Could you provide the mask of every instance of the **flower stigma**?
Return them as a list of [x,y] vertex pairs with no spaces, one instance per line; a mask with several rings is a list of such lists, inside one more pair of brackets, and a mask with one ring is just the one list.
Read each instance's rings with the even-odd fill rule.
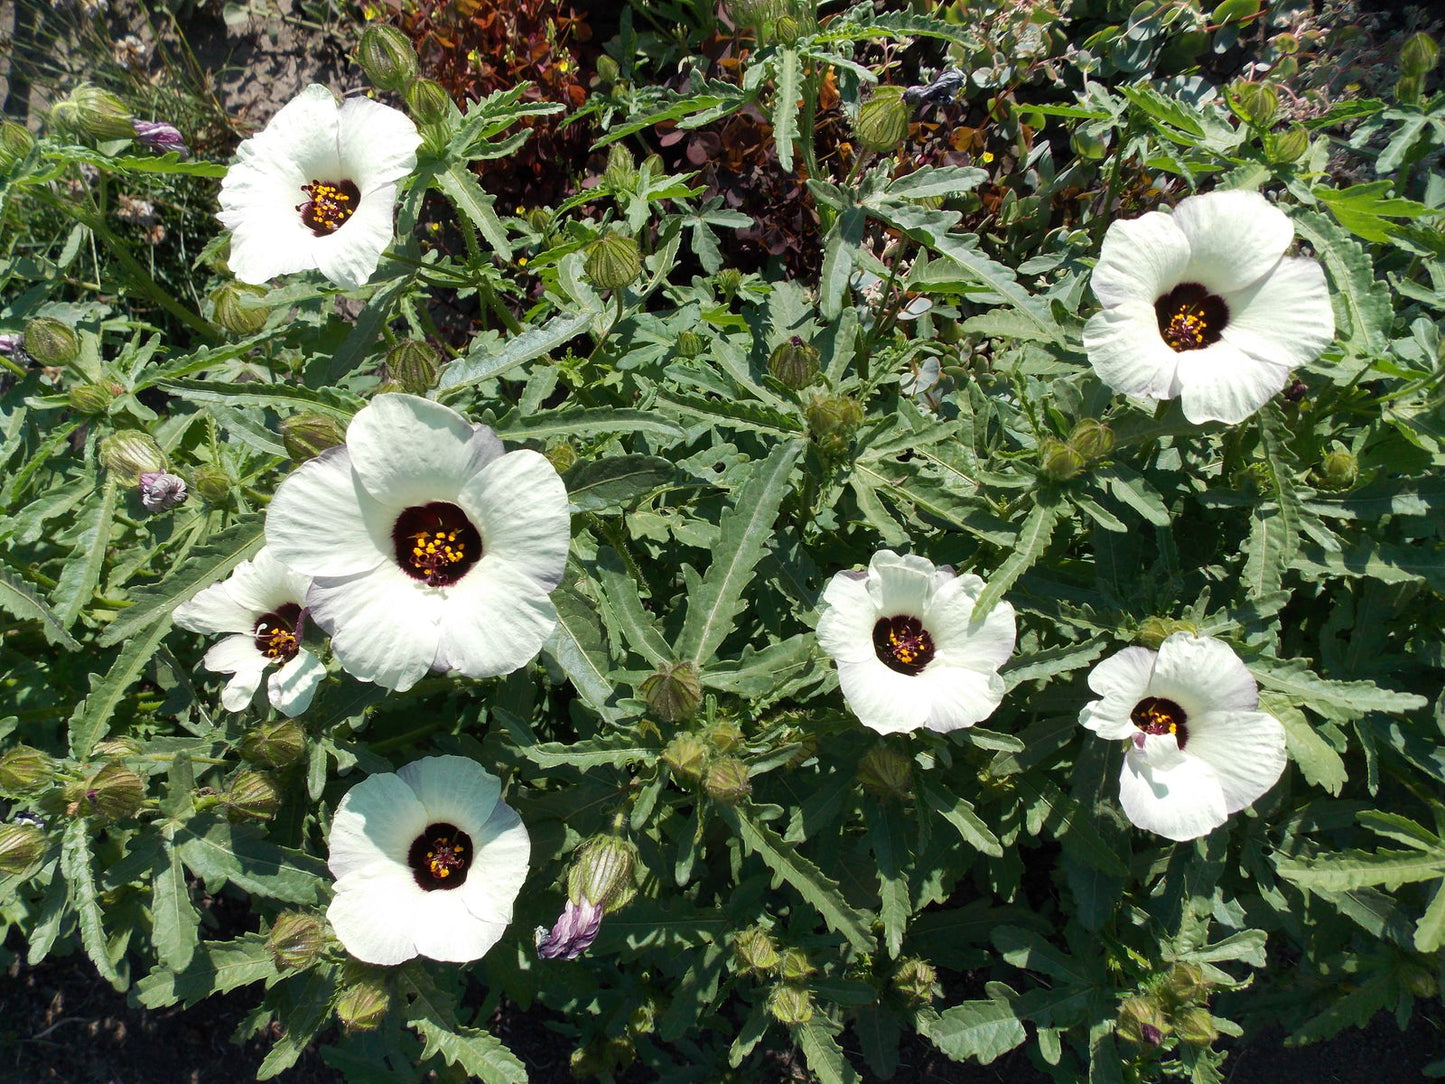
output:
[[465,882],[473,856],[473,845],[469,835],[450,823],[432,823],[413,842],[408,853],[408,862],[418,886],[427,891],[458,888]]
[[480,534],[462,510],[453,504],[438,501],[405,509],[398,517],[392,531],[396,560],[404,572],[432,587],[444,587],[457,583],[481,558],[483,548]]
[[916,676],[933,660],[935,653],[933,640],[919,618],[908,615],[897,615],[878,620],[873,631],[873,641],[877,658],[891,669],[909,676]]
[[[1187,734],[1186,728],[1187,716],[1182,707],[1174,701],[1164,698],[1150,696],[1138,701],[1130,715],[1131,720],[1144,734],[1155,735],[1172,734],[1176,737],[1179,747],[1183,748]],[[1142,735],[1136,735],[1136,742],[1142,739]]]
[[258,618],[254,627],[254,641],[257,650],[269,660],[288,662],[297,655],[299,648],[299,628],[302,612],[301,607],[296,603],[287,603]]
[[301,215],[301,221],[317,237],[325,236],[336,232],[354,213],[359,203],[360,191],[350,179],[336,182],[314,180],[300,189],[309,198],[295,208]]
[[1177,352],[1201,349],[1219,341],[1221,332],[1228,322],[1228,309],[1223,300],[1211,293],[1198,283],[1186,282],[1175,287],[1154,303],[1160,333],[1167,345]]

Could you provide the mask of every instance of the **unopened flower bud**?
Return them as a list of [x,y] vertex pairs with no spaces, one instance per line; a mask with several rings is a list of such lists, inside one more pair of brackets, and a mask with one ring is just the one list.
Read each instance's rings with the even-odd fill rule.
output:
[[130,818],[139,810],[145,799],[146,787],[139,775],[120,761],[109,761],[87,779],[71,788],[69,795],[71,800],[67,810],[73,816],[97,815],[109,822],[116,822]]
[[780,983],[770,992],[767,1003],[769,1012],[779,1022],[789,1026],[795,1026],[808,1023],[814,1015],[814,1010],[811,994],[805,986],[789,983]]
[[221,800],[232,820],[237,821],[249,818],[261,820],[267,820],[274,816],[281,804],[281,792],[274,779],[267,773],[243,768],[234,778]]
[[1141,645],[1151,650],[1157,650],[1165,639],[1177,632],[1197,633],[1197,627],[1193,624],[1182,620],[1150,616],[1140,623],[1136,636]]
[[1213,1018],[1208,1009],[1202,1006],[1191,1006],[1176,1014],[1173,1021],[1179,1037],[1192,1046],[1206,1046],[1219,1037],[1219,1033],[1213,1022]]
[[158,445],[148,434],[134,430],[123,430],[103,438],[99,447],[99,456],[102,466],[114,475],[119,483],[128,487],[138,484],[141,474],[161,471],[165,464],[165,458]]
[[175,475],[163,472],[149,472],[142,475],[137,486],[142,505],[149,513],[156,514],[170,510],[184,503],[189,498],[184,480]]
[[34,137],[24,125],[8,119],[0,122],[0,168],[8,169],[22,159],[28,156],[34,145]]
[[1266,129],[1273,124],[1279,110],[1279,91],[1273,84],[1241,81],[1231,87],[1226,97],[1229,107],[1243,120],[1255,128]]
[[1085,456],[1068,444],[1053,437],[1047,437],[1040,447],[1041,467],[1043,475],[1051,481],[1060,482],[1074,478],[1083,470],[1086,464]]
[[1116,1032],[1127,1041],[1142,1045],[1158,1046],[1172,1029],[1161,1008],[1153,999],[1142,997],[1132,997],[1121,1003],[1116,1023]]
[[798,336],[794,336],[789,340],[779,345],[771,353],[768,360],[769,373],[787,387],[794,390],[800,390],[815,382],[820,372],[820,354],[817,348],[805,342]]
[[779,965],[780,958],[775,941],[764,927],[755,925],[736,934],[733,939],[733,950],[739,966],[744,972],[761,973],[769,972]]
[[840,395],[819,395],[812,400],[806,409],[805,414],[809,432],[822,455],[835,459],[843,457],[849,448],[852,438],[863,418],[863,408],[855,399]]
[[638,177],[638,172],[635,161],[630,151],[620,141],[609,145],[608,160],[603,175],[604,182],[614,192],[627,191],[635,185]]
[[930,963],[918,958],[910,958],[900,961],[892,979],[892,985],[904,998],[911,1008],[928,1003],[935,997],[938,987],[937,971]]
[[1091,132],[1083,128],[1078,128],[1070,135],[1070,146],[1079,157],[1094,161],[1103,160],[1108,154],[1108,141],[1102,136]]
[[797,19],[791,15],[783,15],[774,21],[772,25],[772,38],[782,45],[789,46],[796,42],[801,33],[801,27]]
[[345,444],[345,430],[332,415],[318,412],[303,412],[293,415],[281,422],[282,443],[293,462],[300,463],[315,457],[330,448]]
[[420,125],[443,125],[452,117],[455,106],[449,94],[440,84],[428,79],[417,79],[407,87],[404,96],[409,111],[414,120]]
[[743,745],[744,737],[742,730],[735,722],[728,720],[722,720],[714,723],[707,728],[704,735],[709,744],[717,751],[723,753],[730,753],[736,751]]
[[857,779],[864,789],[877,797],[893,801],[902,801],[911,794],[913,765],[911,758],[890,744],[881,741],[870,748],[861,758],[857,770]]
[[278,969],[284,970],[288,968],[300,970],[307,968],[319,958],[325,941],[325,930],[319,917],[309,912],[289,910],[278,915],[267,938],[266,947]]
[[796,947],[788,947],[781,951],[778,965],[780,973],[786,981],[801,982],[816,972],[816,968],[810,962],[806,953],[803,949]]
[[1286,131],[1269,135],[1266,141],[1266,148],[1272,161],[1279,164],[1293,163],[1302,157],[1309,149],[1309,133],[1302,127],[1296,126]]
[[641,253],[637,242],[631,237],[619,232],[609,232],[596,239],[589,246],[585,262],[585,272],[589,280],[600,289],[618,290],[632,284],[642,273]]
[[105,739],[94,746],[94,755],[110,758],[122,758],[139,755],[144,747],[140,740],[131,736],[124,735]]
[[1429,34],[1422,31],[1410,37],[1401,48],[1399,64],[1402,75],[1419,79],[1433,71],[1438,61],[1439,53],[1438,45]]
[[734,804],[743,800],[751,793],[751,786],[748,780],[749,772],[748,766],[741,760],[731,757],[724,757],[711,764],[705,776],[704,787],[710,797],[725,804]]
[[551,930],[540,926],[535,929],[534,938],[538,956],[542,959],[576,959],[586,951],[598,935],[605,910],[601,905],[584,900],[578,901],[569,897],[561,914]]
[[390,998],[384,984],[377,980],[364,980],[346,988],[338,999],[335,1012],[338,1020],[348,1032],[375,1030],[385,1018],[390,1006]]
[[680,734],[671,738],[661,757],[674,775],[682,779],[696,780],[700,778],[707,765],[708,753],[706,746],[696,737],[690,734]]
[[307,742],[305,733],[300,724],[290,719],[260,725],[247,733],[240,742],[240,753],[247,759],[271,768],[280,769],[296,762],[305,753]]
[[67,404],[72,410],[84,415],[96,417],[106,414],[115,400],[125,389],[115,381],[103,381],[76,385],[67,391]]
[[403,390],[414,395],[422,396],[437,385],[442,365],[441,359],[436,350],[424,342],[408,339],[399,342],[389,350],[386,356],[386,365],[392,376],[400,385]]
[[41,316],[28,321],[23,330],[25,350],[37,364],[44,366],[64,366],[76,361],[80,354],[81,345],[78,335],[72,327],[56,318]]
[[371,83],[379,89],[395,92],[403,91],[417,76],[419,64],[416,52],[407,36],[397,28],[372,22],[361,34],[356,56],[357,61]]
[[689,329],[680,333],[677,337],[675,345],[676,351],[679,356],[685,358],[691,358],[696,357],[702,353],[706,346],[705,340],[696,332]]
[[1200,967],[1191,963],[1177,962],[1172,965],[1165,982],[1165,991],[1174,1004],[1186,1004],[1199,1001],[1207,997],[1213,984],[1208,981]]
[[74,89],[66,99],[56,104],[51,111],[51,119],[73,132],[81,133],[97,140],[132,139],[135,135],[131,113],[116,95],[92,84],[83,82]]
[[1109,426],[1093,418],[1083,418],[1075,425],[1068,439],[1068,444],[1090,463],[1105,458],[1112,450],[1115,443],[1115,435]]
[[736,296],[742,285],[743,273],[736,268],[732,267],[724,267],[713,276],[713,282],[719,296],[729,300]]
[[46,838],[44,832],[33,826],[25,824],[2,824],[0,828],[0,875],[20,875],[32,868],[43,859],[46,851]]
[[599,84],[604,87],[609,87],[617,82],[620,75],[620,68],[616,61],[610,56],[604,54],[595,61],[595,69]]
[[209,505],[220,505],[229,499],[234,481],[225,469],[218,465],[212,463],[198,466],[193,473],[193,485],[196,491]]
[[701,686],[698,668],[690,660],[669,665],[665,664],[642,683],[640,689],[654,717],[663,723],[677,723],[691,718],[701,702]]
[[265,297],[268,291],[263,286],[241,283],[224,283],[211,293],[213,321],[224,330],[235,336],[244,337],[254,334],[263,328],[270,314],[270,308],[246,303],[250,299],[259,299]]
[[176,127],[167,123],[150,121],[133,120],[133,128],[136,138],[144,145],[162,154],[174,151],[182,158],[188,157],[190,152],[182,134]]
[[42,791],[54,778],[55,762],[49,755],[38,749],[25,745],[17,745],[0,757],[0,792],[13,797],[23,797]]
[[562,441],[550,446],[544,454],[558,474],[563,474],[577,462],[579,457],[577,450],[570,442]]
[[906,88],[897,86],[879,86],[859,107],[853,130],[856,141],[866,149],[877,152],[895,151],[908,135],[911,110],[903,96]]
[[1341,448],[1327,453],[1321,461],[1320,480],[1325,487],[1331,489],[1347,489],[1353,486],[1358,479],[1359,467],[1357,458],[1348,451]]
[[579,903],[586,901],[611,911],[625,905],[635,891],[633,878],[638,852],[631,842],[618,836],[603,835],[592,838],[579,847],[568,875],[569,898]]

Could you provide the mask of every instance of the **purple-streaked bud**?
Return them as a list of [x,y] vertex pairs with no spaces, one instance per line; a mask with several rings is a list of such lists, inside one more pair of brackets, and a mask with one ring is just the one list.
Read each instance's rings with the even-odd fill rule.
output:
[[160,153],[175,151],[183,158],[188,157],[190,152],[180,131],[169,123],[138,120],[132,120],[137,140]]
[[186,486],[183,480],[175,475],[164,472],[148,472],[141,475],[139,481],[139,490],[141,502],[147,511],[154,514],[170,510],[185,502],[188,496]]
[[576,959],[591,945],[599,931],[604,912],[603,907],[585,900],[577,904],[569,898],[561,915],[550,932],[539,926],[536,932],[536,945],[539,957],[543,959],[565,958],[569,960]]

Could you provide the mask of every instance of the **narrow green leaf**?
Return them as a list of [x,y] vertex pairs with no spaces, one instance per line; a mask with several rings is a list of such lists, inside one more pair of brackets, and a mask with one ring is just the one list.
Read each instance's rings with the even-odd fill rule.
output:
[[1440,949],[1445,942],[1445,880],[1436,889],[1429,905],[1416,926],[1413,941],[1416,951],[1423,953],[1433,953]]
[[[1338,338],[1350,346],[1353,353],[1363,359],[1373,360],[1385,347],[1385,334],[1393,316],[1388,284],[1376,273],[1373,263],[1365,250],[1340,227],[1319,212],[1301,212],[1292,217],[1296,230],[1312,247],[1327,271],[1333,287],[1331,294],[1336,309]],[[1345,366],[1340,372],[1329,374],[1335,379],[1349,380],[1358,366]]]
[[1253,661],[1250,669],[1261,685],[1283,692],[1294,702],[1332,718],[1358,718],[1375,711],[1396,714],[1426,707],[1425,697],[1384,689],[1367,680],[1345,681],[1321,678],[1310,670],[1307,661],[1300,659],[1271,660],[1262,658]]
[[[783,47],[777,55],[777,68],[775,84],[775,98],[772,119],[774,145],[777,153],[779,168],[785,173],[793,173],[793,146],[798,137],[798,120],[801,72],[800,60],[797,51],[790,47]],[[805,138],[812,138],[812,132],[805,134]]]
[[291,977],[273,989],[270,998],[283,1025],[283,1031],[257,1069],[257,1080],[268,1080],[293,1067],[307,1046],[330,1019],[335,981],[332,969],[325,967],[316,967],[298,976]]
[[1278,855],[1274,864],[1280,876],[1303,888],[1339,892],[1367,886],[1382,886],[1393,889],[1403,884],[1445,878],[1445,850],[1426,852],[1417,850],[1364,852],[1358,849],[1306,858]]
[[469,353],[449,363],[442,372],[439,383],[439,397],[444,399],[459,389],[506,374],[510,370],[560,347],[589,328],[597,314],[585,312],[559,314],[543,324],[531,327],[503,343],[499,349],[494,348],[490,338],[481,337]]
[[408,1021],[426,1043],[421,1056],[424,1060],[440,1054],[448,1064],[456,1066],[485,1084],[525,1084],[528,1078],[525,1066],[499,1039],[484,1030],[464,1027],[451,1030],[424,1016]]
[[567,766],[586,768],[604,765],[618,766],[655,759],[661,750],[659,746],[643,740],[629,728],[608,731],[598,738],[566,743],[537,743],[534,735],[526,722],[505,709],[496,708],[493,717],[504,726],[516,745],[517,751],[528,760],[544,768]]
[[971,802],[957,797],[940,784],[925,776],[920,787],[925,805],[953,826],[967,845],[982,853],[1000,858],[1003,853],[1002,843],[977,814]]
[[510,440],[543,439],[617,432],[640,433],[669,438],[682,437],[682,432],[676,424],[651,411],[603,408],[593,409],[580,408],[561,410],[523,416],[519,410],[512,410],[495,421],[493,427],[498,434]]
[[99,973],[118,991],[124,992],[130,985],[111,962],[93,870],[88,821],[84,818],[75,818],[67,825],[62,837],[60,870],[69,889],[69,902],[77,917],[83,947]]
[[835,321],[844,309],[855,265],[855,257],[862,243],[867,217],[861,208],[850,206],[838,215],[824,242],[824,255],[818,288],[819,306],[824,317]]
[[110,549],[109,542],[116,509],[118,486],[114,478],[110,477],[104,483],[99,504],[85,516],[73,550],[65,565],[53,594],[55,616],[63,626],[69,627],[92,598],[99,582],[105,558]]
[[156,385],[180,398],[205,405],[216,404],[269,407],[288,414],[297,410],[312,410],[330,415],[347,423],[363,404],[356,396],[332,387],[316,389],[290,383],[267,384],[252,382],[239,384],[225,381],[159,380]]
[[552,597],[558,616],[558,624],[553,634],[544,646],[544,650],[563,670],[585,703],[603,718],[614,723],[621,721],[622,715],[612,703],[616,697],[616,690],[610,676],[612,665],[608,654],[605,636],[595,606],[570,587],[566,586],[554,591]]
[[1344,760],[1332,745],[1319,735],[1303,714],[1285,697],[1276,693],[1266,692],[1259,697],[1259,708],[1279,719],[1284,728],[1287,748],[1290,757],[1297,765],[1308,782],[1335,795],[1339,794],[1348,777]]
[[989,179],[987,171],[974,167],[947,166],[941,167],[925,166],[890,181],[885,188],[886,195],[908,199],[917,199],[938,196],[958,195],[972,190]]
[[77,707],[68,722],[68,738],[72,755],[81,759],[88,757],[96,742],[101,738],[124,695],[150,662],[168,630],[166,624],[156,624],[147,631],[128,640],[104,676],[90,675],[91,687],[88,695]]
[[794,1033],[804,1054],[809,1069],[820,1084],[856,1084],[860,1078],[841,1050],[835,1038],[836,1026],[816,1018],[794,1028]]
[[926,1026],[920,1029],[934,1045],[951,1059],[961,1062],[971,1058],[986,1065],[1023,1043],[1027,1036],[1023,1025],[1008,1002],[1003,1000],[973,1000],[960,1003],[927,1021]]
[[1059,508],[1057,498],[1045,491],[1037,493],[1034,505],[1025,519],[1012,552],[988,578],[988,583],[974,606],[973,621],[980,621],[1026,571],[1037,562],[1047,548],[1058,520]]
[[865,802],[864,815],[869,846],[875,858],[881,900],[880,915],[883,923],[885,940],[889,955],[896,958],[900,952],[912,908],[909,890],[908,866],[909,850],[906,828],[902,812],[896,803]]
[[316,902],[321,883],[327,878],[324,865],[318,860],[299,851],[280,847],[267,841],[260,830],[247,825],[232,825],[209,816],[201,816],[178,829],[175,834],[177,850],[186,867],[208,882],[229,881],[245,891],[280,901],[305,904]]
[[652,617],[642,606],[640,587],[628,572],[622,559],[615,550],[600,546],[595,569],[596,576],[601,583],[608,604],[605,609],[603,620],[613,622],[630,648],[645,658],[655,667],[667,663],[671,650]]
[[159,1008],[181,1003],[188,1007],[215,993],[223,993],[251,983],[269,980],[277,976],[276,967],[266,947],[266,935],[251,932],[231,941],[209,941],[201,944],[187,967],[180,971],[159,968],[136,983],[139,1003],[149,1008]]
[[456,163],[444,172],[435,173],[436,185],[471,224],[477,229],[488,245],[501,260],[507,261],[511,259],[512,247],[503,225],[493,209],[496,197],[482,190],[475,176],[464,164]]
[[629,507],[648,494],[672,482],[678,473],[671,460],[656,456],[626,455],[578,462],[563,475],[568,497],[576,512],[594,512],[615,511]]
[[29,583],[21,577],[19,573],[0,564],[0,609],[21,620],[37,620],[48,643],[70,650],[79,650],[80,644],[70,634],[59,616],[34,591]]
[[182,971],[190,964],[198,945],[199,915],[191,900],[183,866],[170,839],[162,839],[166,864],[154,871],[152,882],[152,941],[161,964],[173,971]]

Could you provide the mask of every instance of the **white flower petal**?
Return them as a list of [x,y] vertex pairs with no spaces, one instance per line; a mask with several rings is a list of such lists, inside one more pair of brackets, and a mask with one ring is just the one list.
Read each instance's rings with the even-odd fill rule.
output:
[[1204,835],[1225,822],[1227,814],[1223,793],[1218,780],[1203,761],[1192,757],[1183,757],[1168,767],[1157,766],[1136,749],[1131,748],[1126,754],[1120,781],[1120,804],[1129,820],[1136,826],[1176,841],[1184,841]]
[[511,921],[515,899],[526,880],[530,857],[530,840],[524,825],[515,811],[504,803],[498,802],[481,830],[473,835],[475,861],[466,881],[457,892],[462,895],[468,909],[477,919],[505,924]]
[[875,552],[870,562],[867,588],[881,618],[900,615],[921,616],[925,608],[925,600],[929,592],[935,570],[933,563],[917,555],[901,555],[889,550]]
[[429,823],[450,823],[473,837],[474,847],[481,847],[476,837],[498,803],[501,791],[500,780],[475,760],[457,755],[442,755],[419,759],[399,768],[396,774],[413,792],[426,811]]
[[411,845],[430,823],[426,809],[410,786],[394,773],[382,773],[367,777],[349,790],[338,805],[328,837],[329,854],[328,865],[333,875],[339,879],[385,862],[407,879],[413,878],[406,861]]
[[1083,340],[1090,364],[1102,382],[1112,389],[1125,395],[1154,399],[1170,399],[1180,394],[1179,367],[1181,355],[1168,346],[1160,336],[1156,311],[1152,302],[1126,301],[1115,307],[1105,309],[1089,318],[1083,330]]
[[347,445],[353,469],[368,493],[380,504],[395,511],[436,501],[453,503],[471,471],[473,426],[458,413],[443,405],[411,395],[393,393],[379,396],[356,414],[347,429]]
[[367,572],[345,577],[316,577],[307,598],[312,618],[332,636],[332,651],[345,670],[359,680],[372,682],[395,691],[406,691],[430,670],[438,652],[447,599],[442,590],[428,588],[407,576],[395,563],[386,562]]
[[419,953],[432,959],[447,962],[468,962],[481,958],[501,939],[507,923],[478,919],[467,907],[463,888],[422,892],[420,901],[409,919],[413,940]]
[[913,680],[919,683],[929,703],[929,710],[924,726],[939,733],[975,725],[989,717],[1001,702],[1006,690],[1004,680],[994,671],[983,672],[965,667],[944,667],[935,662]]
[[250,634],[232,634],[210,646],[202,661],[207,669],[217,673],[262,672],[271,662],[256,646],[254,636]]
[[1217,191],[1187,198],[1175,207],[1172,220],[1188,241],[1191,259],[1180,281],[1196,281],[1212,293],[1222,295],[1248,286],[1272,270],[1293,239],[1294,229],[1288,217],[1259,193],[1247,191]]
[[410,877],[402,876],[389,863],[377,863],[344,875],[337,883],[335,897],[327,911],[327,916],[337,937],[350,954],[363,962],[388,966],[401,963],[419,954],[415,938],[417,918],[427,895]]
[[261,683],[264,673],[264,666],[251,669],[237,669],[232,677],[223,688],[221,698],[222,705],[227,711],[240,712],[245,710],[250,706]]
[[438,645],[432,661],[433,669],[458,671],[470,677],[482,678],[511,673],[533,660],[556,628],[557,614],[554,604],[532,578],[509,562],[488,555],[461,580],[447,590],[447,604],[440,620]]
[[555,588],[561,581],[570,544],[570,510],[565,486],[552,464],[536,451],[518,450],[494,459],[467,482],[458,503],[474,521],[482,536],[485,554],[505,559],[512,567],[527,575],[546,592]]
[[1278,781],[1286,764],[1285,738],[1282,725],[1272,715],[1250,711],[1213,711],[1190,722],[1185,748],[1186,754],[1197,758],[1210,766],[1222,789],[1227,813],[1234,813],[1251,805]]
[[1186,418],[1197,425],[1213,420],[1235,425],[1253,414],[1283,389],[1288,379],[1288,365],[1267,362],[1250,357],[1227,340],[1222,340],[1202,349],[1185,351],[1177,354],[1181,405]]
[[878,660],[857,663],[838,663],[840,685],[849,707],[864,725],[880,733],[899,733],[917,730],[926,724],[933,709],[926,684],[909,675],[894,671]]
[[291,660],[272,674],[268,682],[268,693],[271,705],[288,716],[296,716],[305,712],[312,702],[315,693],[326,673],[325,666],[308,651],[300,650]]
[[1125,649],[1097,664],[1088,676],[1088,684],[1093,691],[1107,697],[1114,697],[1135,703],[1147,695],[1157,653],[1144,647],[1134,646]]
[[1258,707],[1258,687],[1245,665],[1227,644],[1211,637],[1195,636],[1186,632],[1176,632],[1165,639],[1160,646],[1149,690],[1151,695],[1168,698],[1179,704],[1190,717],[1209,711],[1252,711]]
[[833,576],[823,594],[824,609],[820,615],[816,631],[818,643],[827,654],[839,663],[860,663],[877,659],[872,640],[873,630],[880,616],[868,588],[868,573],[861,571],[842,571]]
[[312,263],[330,282],[343,289],[354,289],[366,283],[375,271],[382,255],[394,236],[393,214],[397,191],[395,185],[386,185],[361,198],[351,216],[335,231],[324,236],[311,238]]
[[206,588],[189,601],[180,605],[173,611],[172,618],[177,625],[191,631],[211,634],[222,633],[250,633],[254,628],[256,617],[260,615],[247,606],[237,602],[223,581]]
[[333,448],[297,468],[280,483],[267,510],[265,530],[270,549],[279,561],[303,575],[348,576],[374,569],[385,560],[393,560],[394,546],[390,536],[393,518],[372,499],[353,472],[350,454],[345,447]]
[[388,185],[394,185],[410,175],[415,168],[421,136],[415,125],[406,114],[365,97],[356,96],[345,99],[337,113],[338,143],[344,154],[350,178],[359,188],[364,199],[376,188]]
[[974,576],[961,576],[936,592],[929,601],[922,616],[924,625],[933,638],[936,654],[928,669],[939,667],[962,667],[984,672],[995,672],[1012,656],[1016,640],[1016,616],[1012,605],[1005,601],[997,602],[981,622],[973,621],[974,603],[984,588],[983,581]]
[[1110,223],[1101,246],[1100,256],[1090,281],[1095,294],[1103,305],[1110,307],[1131,301],[1152,306],[1157,299],[1182,281],[1180,277],[1190,258],[1190,245],[1170,215],[1159,212],[1149,212],[1134,220],[1116,220]]
[[308,578],[292,571],[278,561],[269,548],[263,547],[254,558],[238,565],[232,575],[224,584],[228,592],[237,603],[248,610],[252,616],[252,629],[257,618],[276,611],[284,604],[303,604],[309,584]]
[[1225,341],[1256,360],[1292,368],[1312,362],[1333,340],[1335,329],[1333,312],[1323,270],[1318,262],[1310,259],[1286,258],[1269,274],[1250,287],[1224,297],[1230,315],[1221,335]]

